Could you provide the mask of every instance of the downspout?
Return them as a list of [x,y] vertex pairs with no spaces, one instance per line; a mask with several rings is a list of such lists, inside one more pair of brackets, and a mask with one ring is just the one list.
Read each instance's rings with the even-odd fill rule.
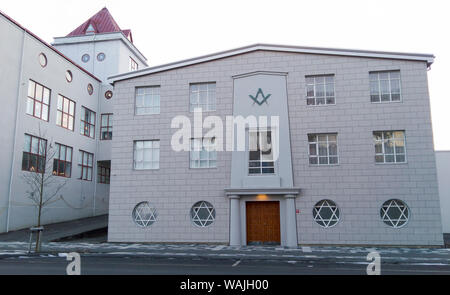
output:
[[[97,180],[97,170],[95,169],[98,169],[96,161],[98,156],[99,144],[101,133],[101,128],[99,128],[99,130],[98,134],[99,138],[96,141],[96,148],[94,157],[93,162],[93,169],[92,174],[93,172],[94,185],[93,206],[93,215],[91,216],[95,216],[96,208],[96,197],[98,181]],[[96,38],[96,34],[94,34],[93,45],[93,65],[92,70],[93,68],[93,73],[91,74],[95,75],[96,52],[96,42],[95,44]],[[100,123],[101,124],[100,96],[101,90],[101,86],[103,85],[99,85],[98,94],[98,109],[99,111],[96,117],[96,121]],[[100,114],[100,121],[98,121],[99,116]],[[97,126],[100,124],[96,124],[96,128],[97,130]],[[96,130],[93,132],[96,133]]]
[[23,29],[23,35],[21,47],[20,69],[18,79],[17,92],[16,90],[17,95],[16,104],[16,110],[14,132],[14,140],[12,152],[12,158],[10,170],[10,176],[9,187],[8,200],[7,219],[6,228],[6,232],[9,232],[10,222],[10,214],[11,202],[12,188],[13,176],[15,161],[15,154],[16,148],[17,134],[19,119],[18,121],[19,111],[19,103],[21,98],[20,96],[21,92],[21,88],[23,69],[24,50],[24,46],[26,33]]

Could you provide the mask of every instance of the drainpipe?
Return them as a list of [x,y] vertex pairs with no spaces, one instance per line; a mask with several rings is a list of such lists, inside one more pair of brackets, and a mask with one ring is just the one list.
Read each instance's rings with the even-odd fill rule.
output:
[[9,232],[10,222],[10,217],[11,199],[12,189],[13,175],[15,163],[15,154],[16,148],[17,134],[19,119],[18,121],[19,111],[19,103],[21,99],[21,86],[23,70],[24,48],[26,33],[27,32],[23,31],[23,35],[21,47],[20,69],[18,79],[16,102],[16,113],[15,117],[14,136],[12,153],[12,158],[10,170],[10,178],[9,185],[8,200],[7,219],[6,228],[6,232]]
[[[101,134],[101,128],[99,128],[98,136],[100,136],[96,140],[96,146],[95,153],[93,161],[93,169],[92,174],[93,172],[94,185],[93,206],[93,216],[95,216],[96,208],[96,195],[98,182],[97,181],[97,171],[94,169],[98,169],[97,165],[97,160],[99,147],[99,143]],[[94,34],[93,45],[93,58],[92,56],[93,65],[92,70],[93,68],[93,73],[91,74],[95,75],[96,50],[96,34]],[[100,97],[100,93],[102,92],[101,87],[103,85],[99,85],[98,94],[98,108],[99,112],[96,116],[96,121],[101,123]],[[100,124],[96,124],[96,130],[99,125]],[[98,121],[98,120],[100,116],[100,121]]]

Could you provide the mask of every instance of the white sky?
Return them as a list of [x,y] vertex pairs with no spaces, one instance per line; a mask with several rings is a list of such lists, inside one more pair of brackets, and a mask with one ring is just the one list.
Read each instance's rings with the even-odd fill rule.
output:
[[308,1],[262,0],[205,0],[150,0],[144,1],[132,0],[1,0],[0,9],[14,19],[48,42],[52,42],[53,37],[65,36],[102,8],[106,6],[122,29],[132,29],[135,44],[148,59],[151,66],[193,57],[257,43],[269,43],[290,45],[327,47],[425,53],[434,53],[436,59],[429,76],[435,146],[436,150],[450,150],[450,99],[446,84],[445,76],[450,68],[450,4],[448,0],[429,0],[425,1],[407,0],[355,0]]

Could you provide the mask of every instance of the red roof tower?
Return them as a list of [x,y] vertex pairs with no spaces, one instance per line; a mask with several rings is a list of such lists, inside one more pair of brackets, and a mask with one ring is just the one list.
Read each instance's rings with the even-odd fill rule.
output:
[[67,37],[79,36],[89,34],[99,34],[106,33],[121,32],[128,39],[133,42],[131,30],[122,30],[116,22],[106,7],[105,7],[90,18],[82,24],[69,34],[68,33]]

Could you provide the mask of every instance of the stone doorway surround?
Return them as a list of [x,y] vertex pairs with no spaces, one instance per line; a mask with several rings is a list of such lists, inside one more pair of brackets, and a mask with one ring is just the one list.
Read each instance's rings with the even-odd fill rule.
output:
[[242,225],[245,225],[246,220],[243,218],[241,210],[241,202],[245,202],[245,198],[261,196],[268,196],[268,198],[275,197],[282,200],[279,205],[284,207],[284,214],[282,214],[281,230],[284,234],[284,238],[282,238],[281,245],[290,248],[298,248],[297,228],[295,199],[300,196],[301,188],[227,188],[225,191],[225,196],[230,199],[230,236],[229,240],[230,246],[245,246],[246,242],[242,237]]

